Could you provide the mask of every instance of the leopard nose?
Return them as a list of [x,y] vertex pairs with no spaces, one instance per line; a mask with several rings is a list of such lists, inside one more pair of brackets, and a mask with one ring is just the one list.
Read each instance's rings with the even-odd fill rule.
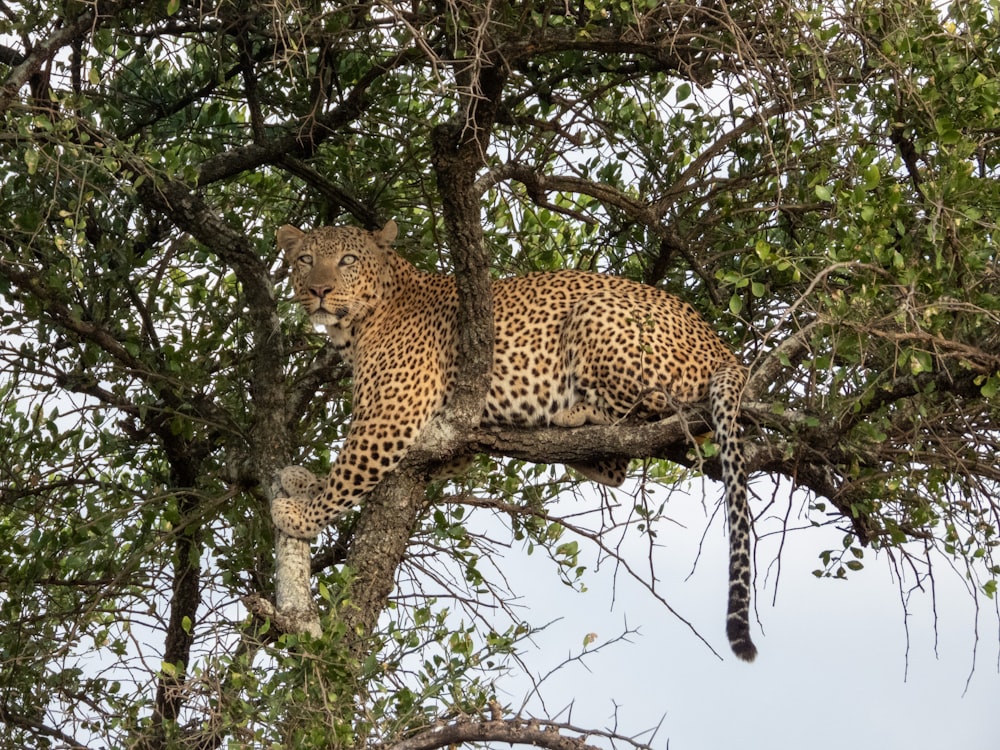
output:
[[310,293],[319,300],[323,300],[327,294],[332,291],[332,287],[324,285],[311,285],[309,288]]

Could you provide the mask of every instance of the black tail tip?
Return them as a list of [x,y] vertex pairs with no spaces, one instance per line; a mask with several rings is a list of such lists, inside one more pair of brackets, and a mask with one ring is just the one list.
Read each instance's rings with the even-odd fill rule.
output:
[[746,662],[753,662],[757,655],[757,650],[750,637],[749,629],[745,624],[741,623],[730,622],[727,633],[731,648],[735,655],[740,659]]
[[748,639],[741,642],[731,642],[731,647],[736,656],[740,659],[749,663],[754,661],[757,655],[757,649],[751,641]]

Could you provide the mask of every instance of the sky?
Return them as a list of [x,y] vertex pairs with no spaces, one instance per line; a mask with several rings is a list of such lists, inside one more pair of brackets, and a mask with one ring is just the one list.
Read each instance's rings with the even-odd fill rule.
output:
[[[935,594],[913,592],[906,611],[887,556],[866,552],[864,569],[844,580],[816,579],[820,550],[838,548],[844,533],[831,528],[812,528],[787,535],[781,554],[781,571],[776,592],[774,569],[757,571],[757,617],[753,633],[760,654],[752,665],[733,657],[723,634],[728,546],[720,517],[712,521],[694,572],[690,575],[710,512],[721,495],[721,486],[705,479],[689,487],[695,495],[673,492],[666,508],[677,524],[661,524],[653,562],[663,597],[723,656],[721,660],[649,593],[607,564],[594,574],[595,555],[589,555],[585,593],[558,583],[550,561],[514,548],[502,562],[512,590],[524,594],[519,603],[532,623],[558,620],[533,638],[527,658],[541,675],[582,651],[586,635],[596,632],[599,642],[612,640],[628,628],[639,631],[554,672],[527,706],[535,715],[571,718],[579,726],[617,727],[626,736],[658,727],[655,735],[641,737],[653,747],[674,750],[766,749],[771,750],[866,750],[870,748],[997,750],[1000,746],[1000,684],[998,618],[991,602],[981,603],[976,650],[977,614],[964,583],[942,558],[935,565]],[[532,683],[522,677],[502,684],[510,691],[500,702],[518,705]],[[626,553],[638,562],[648,560],[647,542],[634,533],[625,536]],[[760,543],[757,562],[773,559],[780,541],[775,534]]]

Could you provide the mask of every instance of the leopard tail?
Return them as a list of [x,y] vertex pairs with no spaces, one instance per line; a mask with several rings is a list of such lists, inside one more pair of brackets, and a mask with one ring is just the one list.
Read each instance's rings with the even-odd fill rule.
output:
[[738,417],[742,393],[747,377],[746,369],[735,360],[720,367],[711,377],[709,389],[709,403],[722,465],[730,539],[729,587],[727,621],[727,634],[732,650],[739,658],[749,662],[754,660],[757,650],[750,637],[751,553],[751,521],[748,505],[747,475]]

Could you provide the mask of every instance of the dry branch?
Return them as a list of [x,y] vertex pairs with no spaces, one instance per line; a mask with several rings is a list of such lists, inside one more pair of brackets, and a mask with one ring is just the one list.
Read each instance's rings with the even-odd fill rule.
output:
[[[648,747],[631,739],[607,732],[579,729],[568,724],[520,718],[500,719],[495,716],[499,711],[499,707],[494,707],[494,717],[490,720],[475,720],[465,719],[446,724],[440,724],[416,735],[384,747],[379,750],[434,750],[447,746],[456,746],[466,743],[497,742],[540,747],[549,750],[598,750],[599,746],[587,743],[588,736],[623,741],[637,748]],[[579,736],[569,736],[564,732],[573,732]]]

